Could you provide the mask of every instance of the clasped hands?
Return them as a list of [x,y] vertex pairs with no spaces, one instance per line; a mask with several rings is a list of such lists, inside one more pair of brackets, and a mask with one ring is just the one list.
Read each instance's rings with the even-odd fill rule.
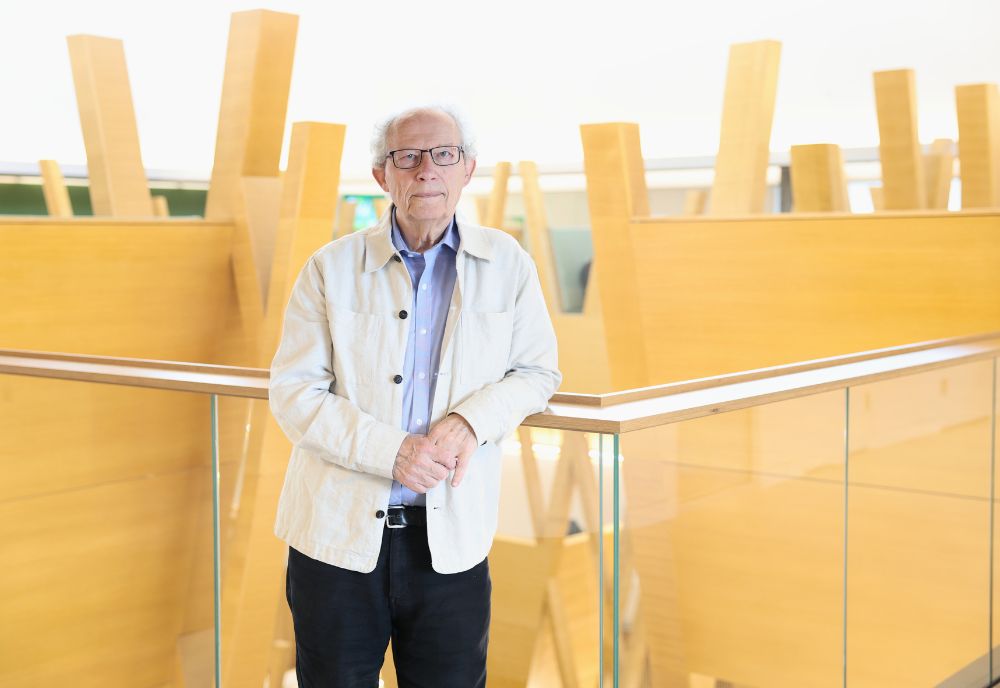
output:
[[429,429],[427,436],[408,435],[399,447],[392,472],[393,478],[409,489],[419,494],[424,494],[444,480],[450,471],[455,471],[451,483],[452,487],[458,487],[466,471],[470,459],[477,447],[477,439],[472,428],[462,416],[451,413]]

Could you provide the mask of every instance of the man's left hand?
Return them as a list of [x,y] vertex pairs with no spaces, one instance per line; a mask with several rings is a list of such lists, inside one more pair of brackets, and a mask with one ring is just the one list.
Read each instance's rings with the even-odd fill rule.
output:
[[452,413],[431,427],[427,437],[440,447],[457,457],[457,463],[452,481],[452,487],[458,487],[466,471],[469,462],[478,445],[476,436],[470,424],[460,415]]

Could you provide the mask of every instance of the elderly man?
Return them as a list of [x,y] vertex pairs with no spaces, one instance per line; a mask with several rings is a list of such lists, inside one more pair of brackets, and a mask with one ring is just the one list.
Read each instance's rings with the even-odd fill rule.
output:
[[472,688],[485,685],[491,585],[486,557],[496,530],[501,472],[500,440],[528,415],[542,410],[560,382],[555,339],[532,260],[508,234],[455,219],[455,207],[475,168],[475,154],[458,118],[442,108],[419,108],[397,115],[378,128],[373,142],[373,175],[393,204],[375,227],[325,245],[308,260],[295,285],[286,312],[282,339],[272,364],[270,394],[272,413],[294,445],[279,506],[275,533],[290,545],[286,589],[296,634],[297,675],[300,686],[376,686],[386,647],[391,639],[399,686]]

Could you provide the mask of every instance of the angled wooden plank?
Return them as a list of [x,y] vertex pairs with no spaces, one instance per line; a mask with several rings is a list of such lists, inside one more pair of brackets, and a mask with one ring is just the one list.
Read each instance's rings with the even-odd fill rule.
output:
[[766,211],[767,189],[766,177],[769,158],[769,145],[776,98],[781,45],[778,41],[766,40],[732,45],[729,54],[719,148],[709,206],[709,215],[722,215],[762,213]]
[[885,210],[921,209],[927,207],[922,153],[918,136],[915,72],[911,69],[874,72],[874,84],[880,140],[879,148],[882,171],[884,206]]
[[231,21],[215,150],[215,159],[206,204],[206,218],[225,220],[233,218],[240,177],[277,177],[280,158],[298,23],[298,16],[263,10],[253,10],[233,13]]
[[506,204],[508,183],[511,171],[511,162],[498,162],[494,168],[493,179],[493,185],[488,200],[482,224],[487,227],[502,228]]
[[94,214],[122,217],[149,217],[153,215],[152,202],[141,157],[139,140],[123,45],[121,40],[88,35],[67,36],[72,71],[87,159],[91,201]]
[[841,151],[839,146],[831,144],[813,144],[791,146],[791,171],[793,206],[795,212],[850,212]]
[[649,205],[638,125],[626,123],[581,124],[588,202],[591,221],[594,258],[590,274],[591,284],[596,280],[600,293],[599,300],[610,366],[612,386],[617,390],[647,385],[644,349],[633,270],[632,243],[628,225],[631,218],[649,216]]
[[549,231],[539,179],[537,165],[530,161],[520,161],[519,172],[521,179],[525,218],[525,230],[527,237],[528,249],[535,262],[544,297],[551,317],[562,312],[562,302]]
[[885,210],[883,187],[879,186],[871,186],[869,190],[873,206],[873,210],[877,212]]
[[334,238],[350,235],[354,230],[354,224],[357,207],[357,203],[353,200],[349,200],[345,198],[340,201]]
[[[273,520],[291,446],[264,403],[254,403],[249,455],[245,474],[243,496],[228,556],[228,571],[224,571],[223,602],[223,681],[229,685],[257,685],[268,672],[269,653],[275,626],[276,603],[282,594],[286,546],[273,536]],[[283,179],[280,219],[269,283],[266,314],[261,332],[260,357],[269,361],[280,337],[283,311],[295,279],[310,254],[330,240],[338,198],[339,173],[345,129],[343,125],[308,122],[293,125],[288,167]]]
[[682,214],[688,216],[704,215],[707,206],[708,196],[707,190],[703,189],[688,189],[685,194]]
[[168,199],[162,195],[152,195],[153,216],[165,218],[170,216]]
[[956,100],[958,116],[960,169],[962,185],[962,208],[1000,207],[1000,93],[995,83],[961,85],[956,88]]
[[69,195],[64,178],[57,162],[53,160],[40,160],[39,165],[41,173],[44,198],[49,215],[55,217],[72,217],[73,213]]
[[931,209],[947,209],[950,194],[954,165],[954,142],[949,139],[935,139],[929,151],[924,156],[927,207]]

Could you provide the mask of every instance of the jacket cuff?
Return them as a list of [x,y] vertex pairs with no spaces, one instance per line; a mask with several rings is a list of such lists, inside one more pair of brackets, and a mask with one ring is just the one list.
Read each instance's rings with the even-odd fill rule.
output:
[[461,416],[472,426],[479,446],[488,441],[499,442],[503,437],[496,437],[504,432],[498,421],[495,408],[491,410],[492,404],[488,397],[488,392],[485,390],[473,395],[450,411]]
[[378,475],[393,480],[392,472],[399,449],[408,435],[406,431],[384,423],[378,423],[370,430],[363,454],[365,455],[358,461],[364,471]]

